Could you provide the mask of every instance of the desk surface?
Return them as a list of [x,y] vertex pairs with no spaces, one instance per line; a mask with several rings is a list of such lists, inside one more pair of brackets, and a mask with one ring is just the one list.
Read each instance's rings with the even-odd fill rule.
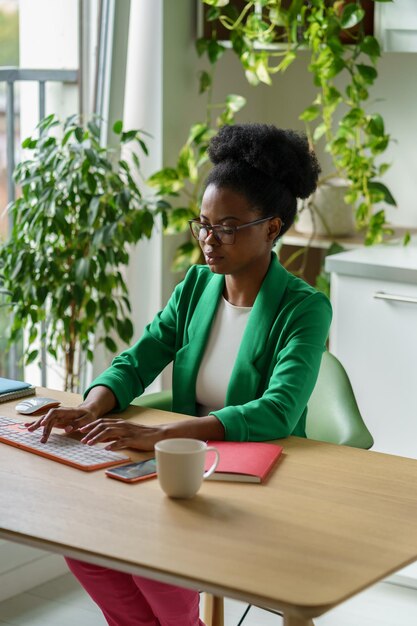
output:
[[[190,501],[171,500],[164,495],[155,479],[131,485],[106,478],[102,470],[88,474],[0,443],[0,537],[128,571],[286,610],[296,608],[305,618],[319,615],[378,580],[417,559],[417,461],[296,438],[280,441],[284,448],[284,455],[266,485],[206,481],[196,497]],[[124,416],[150,424],[179,418],[175,415],[131,406]],[[78,396],[47,390],[48,395],[62,398],[67,405],[77,404]],[[15,416],[13,403],[0,404],[0,414]],[[132,458],[146,458],[134,452]]]

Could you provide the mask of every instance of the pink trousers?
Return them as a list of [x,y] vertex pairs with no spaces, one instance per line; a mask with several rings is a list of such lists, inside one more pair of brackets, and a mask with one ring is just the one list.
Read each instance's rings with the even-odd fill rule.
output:
[[205,626],[199,618],[199,592],[124,573],[72,559],[66,558],[67,563],[71,571],[101,610],[110,626]]

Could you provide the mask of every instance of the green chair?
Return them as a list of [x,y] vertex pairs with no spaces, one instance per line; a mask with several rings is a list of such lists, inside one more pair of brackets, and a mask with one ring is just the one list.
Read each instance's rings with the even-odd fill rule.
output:
[[162,391],[158,392],[152,393],[136,398],[132,401],[132,405],[169,411],[173,410],[172,409],[172,391]]
[[[348,375],[339,360],[329,352],[324,352],[317,382],[309,401],[306,428],[307,438],[325,442],[365,449],[369,449],[373,444],[373,438],[362,419]],[[224,622],[223,598],[206,594],[205,603],[205,623],[209,626],[223,626]],[[164,391],[146,395],[134,400],[132,404],[139,406],[155,408],[165,410],[171,410],[171,391]],[[238,626],[242,623],[252,605],[249,605],[241,619]],[[279,615],[277,611],[270,611]]]
[[311,439],[364,449],[369,449],[374,443],[373,438],[362,419],[348,375],[339,360],[329,352],[324,352],[317,382],[309,401],[306,428],[307,437]]

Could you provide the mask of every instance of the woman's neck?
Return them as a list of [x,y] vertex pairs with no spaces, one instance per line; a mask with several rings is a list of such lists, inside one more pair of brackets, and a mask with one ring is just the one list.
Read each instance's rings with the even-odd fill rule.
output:
[[265,263],[261,263],[256,268],[250,272],[245,271],[240,274],[229,274],[225,276],[225,286],[223,295],[228,302],[236,306],[249,307],[253,306],[269,267],[271,259],[270,256]]

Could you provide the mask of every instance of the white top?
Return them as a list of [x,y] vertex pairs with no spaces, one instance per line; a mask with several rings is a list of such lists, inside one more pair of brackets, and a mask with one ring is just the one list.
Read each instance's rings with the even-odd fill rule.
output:
[[198,415],[203,416],[213,411],[224,407],[228,385],[244,332],[252,307],[246,307],[234,306],[222,298],[219,304],[199,370],[196,383],[196,399],[198,407]]

